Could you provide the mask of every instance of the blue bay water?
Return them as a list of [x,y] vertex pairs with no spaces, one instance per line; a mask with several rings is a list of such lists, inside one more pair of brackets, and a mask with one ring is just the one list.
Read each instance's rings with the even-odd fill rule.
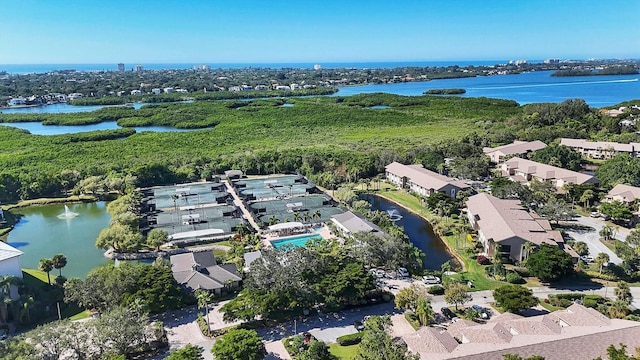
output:
[[358,86],[342,87],[334,96],[347,96],[365,93],[383,92],[409,96],[421,95],[426,90],[437,88],[462,88],[466,90],[464,97],[484,97],[514,100],[521,104],[547,102],[558,103],[567,99],[582,98],[592,107],[601,107],[614,105],[624,101],[640,99],[640,86],[639,75],[582,76],[572,77],[551,77],[552,71],[538,71],[520,74],[484,76],[469,78],[435,80],[424,82],[418,82],[383,84],[374,84]]

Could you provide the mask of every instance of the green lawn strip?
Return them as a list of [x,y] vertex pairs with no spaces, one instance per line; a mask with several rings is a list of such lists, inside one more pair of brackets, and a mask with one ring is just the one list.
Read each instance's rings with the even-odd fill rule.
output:
[[[44,285],[48,285],[49,283],[47,279],[47,273],[38,270],[32,269],[22,269],[23,273],[23,280],[26,286],[34,288],[38,288]],[[55,278],[55,275],[50,275],[52,283]]]
[[43,198],[27,200],[20,201],[19,203],[15,204],[4,205],[3,208],[5,210],[10,210],[10,209],[26,207],[36,205],[42,205],[62,203],[77,202],[89,202],[98,200],[94,196],[86,195],[81,195],[77,196],[72,196],[60,198]]
[[68,316],[72,308],[70,306],[69,308],[64,311],[63,310],[62,317],[65,318],[69,318],[69,320],[78,320],[87,318],[91,317],[92,313],[90,311],[86,310],[82,310],[74,315],[70,316]]
[[336,356],[341,359],[346,360],[350,360],[354,358],[358,350],[359,344],[352,345],[346,346],[342,346],[336,343],[332,343],[334,344],[329,344],[329,349],[330,353]]
[[[604,240],[604,238],[599,238],[599,241],[609,249],[613,252],[615,253],[615,243],[617,242],[621,242],[621,241],[616,239],[610,240]],[[591,254],[594,258],[598,255],[596,254]]]

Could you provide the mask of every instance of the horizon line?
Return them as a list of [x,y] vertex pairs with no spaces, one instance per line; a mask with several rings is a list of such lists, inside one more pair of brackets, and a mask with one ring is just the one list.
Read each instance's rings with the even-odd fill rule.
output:
[[634,58],[635,57],[623,58],[618,57],[602,58],[571,58],[553,57],[529,59],[521,57],[505,59],[449,59],[427,60],[342,60],[320,61],[256,61],[252,62],[232,61],[181,61],[175,62],[171,61],[157,62],[133,61],[97,62],[80,62],[76,63],[72,62],[20,63],[0,63],[0,65],[90,65],[117,64],[121,63],[136,64],[148,64],[152,65],[165,64],[296,64],[313,63],[317,64],[328,63],[394,63],[431,62],[445,62],[468,61],[479,61],[483,62],[494,61],[507,61],[516,60],[539,61],[550,59],[556,59],[573,61],[614,60],[640,60],[640,57]]

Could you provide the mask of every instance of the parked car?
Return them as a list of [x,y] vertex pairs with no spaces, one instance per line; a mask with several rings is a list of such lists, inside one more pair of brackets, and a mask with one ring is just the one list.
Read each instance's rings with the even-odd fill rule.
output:
[[441,307],[441,312],[446,318],[450,320],[456,317],[454,313],[448,308],[447,307],[443,307],[442,309]]
[[410,277],[410,274],[406,268],[402,267],[398,268],[398,276],[403,278]]
[[580,260],[582,260],[582,261],[587,263],[591,263],[595,261],[593,257],[591,256],[580,256]]
[[365,327],[363,323],[363,322],[357,320],[355,321],[354,321],[353,325],[356,329],[358,331],[363,331]]
[[478,305],[472,305],[472,307],[471,308],[476,311],[479,312],[481,320],[482,319],[489,319],[490,316],[489,315],[488,311],[484,308]]
[[441,278],[431,275],[424,275],[422,279],[425,284],[439,284],[441,280],[439,279]]
[[377,271],[376,269],[375,276],[378,278],[384,278],[385,276],[385,271],[380,269],[378,269]]
[[592,211],[590,215],[592,218],[596,218],[601,216],[601,214],[599,212],[595,211],[593,213]]

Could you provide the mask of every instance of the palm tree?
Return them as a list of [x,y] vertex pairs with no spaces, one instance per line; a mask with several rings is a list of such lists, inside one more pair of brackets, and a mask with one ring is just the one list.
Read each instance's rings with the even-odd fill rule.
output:
[[54,268],[59,270],[59,276],[63,276],[61,274],[61,269],[67,265],[67,258],[62,254],[55,254],[52,259],[52,263]]
[[418,317],[420,323],[424,326],[428,325],[429,322],[435,319],[434,312],[428,299],[422,297],[418,299],[416,308],[415,313]]
[[269,225],[274,225],[278,223],[279,221],[279,220],[277,216],[273,215],[270,219],[269,221]]
[[616,232],[617,232],[615,228],[612,226],[608,225],[604,225],[600,231],[599,230],[599,235],[603,237],[605,241],[606,240],[610,240],[615,237]]
[[48,284],[51,285],[50,272],[54,269],[53,262],[51,259],[44,258],[39,261],[39,270],[47,273]]
[[586,190],[585,190],[580,198],[580,203],[581,201],[584,205],[585,209],[589,207],[589,202],[594,198],[594,194],[593,190],[589,189],[588,189]]
[[211,330],[209,322],[209,310],[208,305],[214,300],[214,295],[210,292],[203,289],[199,288],[195,291],[196,301],[197,299],[198,308],[204,308],[206,316],[206,322],[210,333]]
[[8,314],[8,303],[11,302],[10,294],[10,290],[12,285],[16,285],[18,282],[18,278],[10,275],[7,275],[0,277],[0,322],[7,322]]
[[298,221],[300,220],[301,216],[302,215],[298,212],[295,212],[293,215],[293,220],[297,222]]
[[599,266],[599,272],[601,275],[604,264],[609,262],[610,260],[610,258],[608,254],[602,252],[598,254],[594,260],[597,265]]
[[610,304],[608,308],[608,312],[610,317],[613,318],[621,319],[625,317],[628,313],[629,311],[629,306],[627,302],[620,300],[616,300]]
[[619,281],[617,286],[614,290],[614,293],[618,300],[623,301],[629,304],[632,302],[633,298],[628,284],[624,281]]

